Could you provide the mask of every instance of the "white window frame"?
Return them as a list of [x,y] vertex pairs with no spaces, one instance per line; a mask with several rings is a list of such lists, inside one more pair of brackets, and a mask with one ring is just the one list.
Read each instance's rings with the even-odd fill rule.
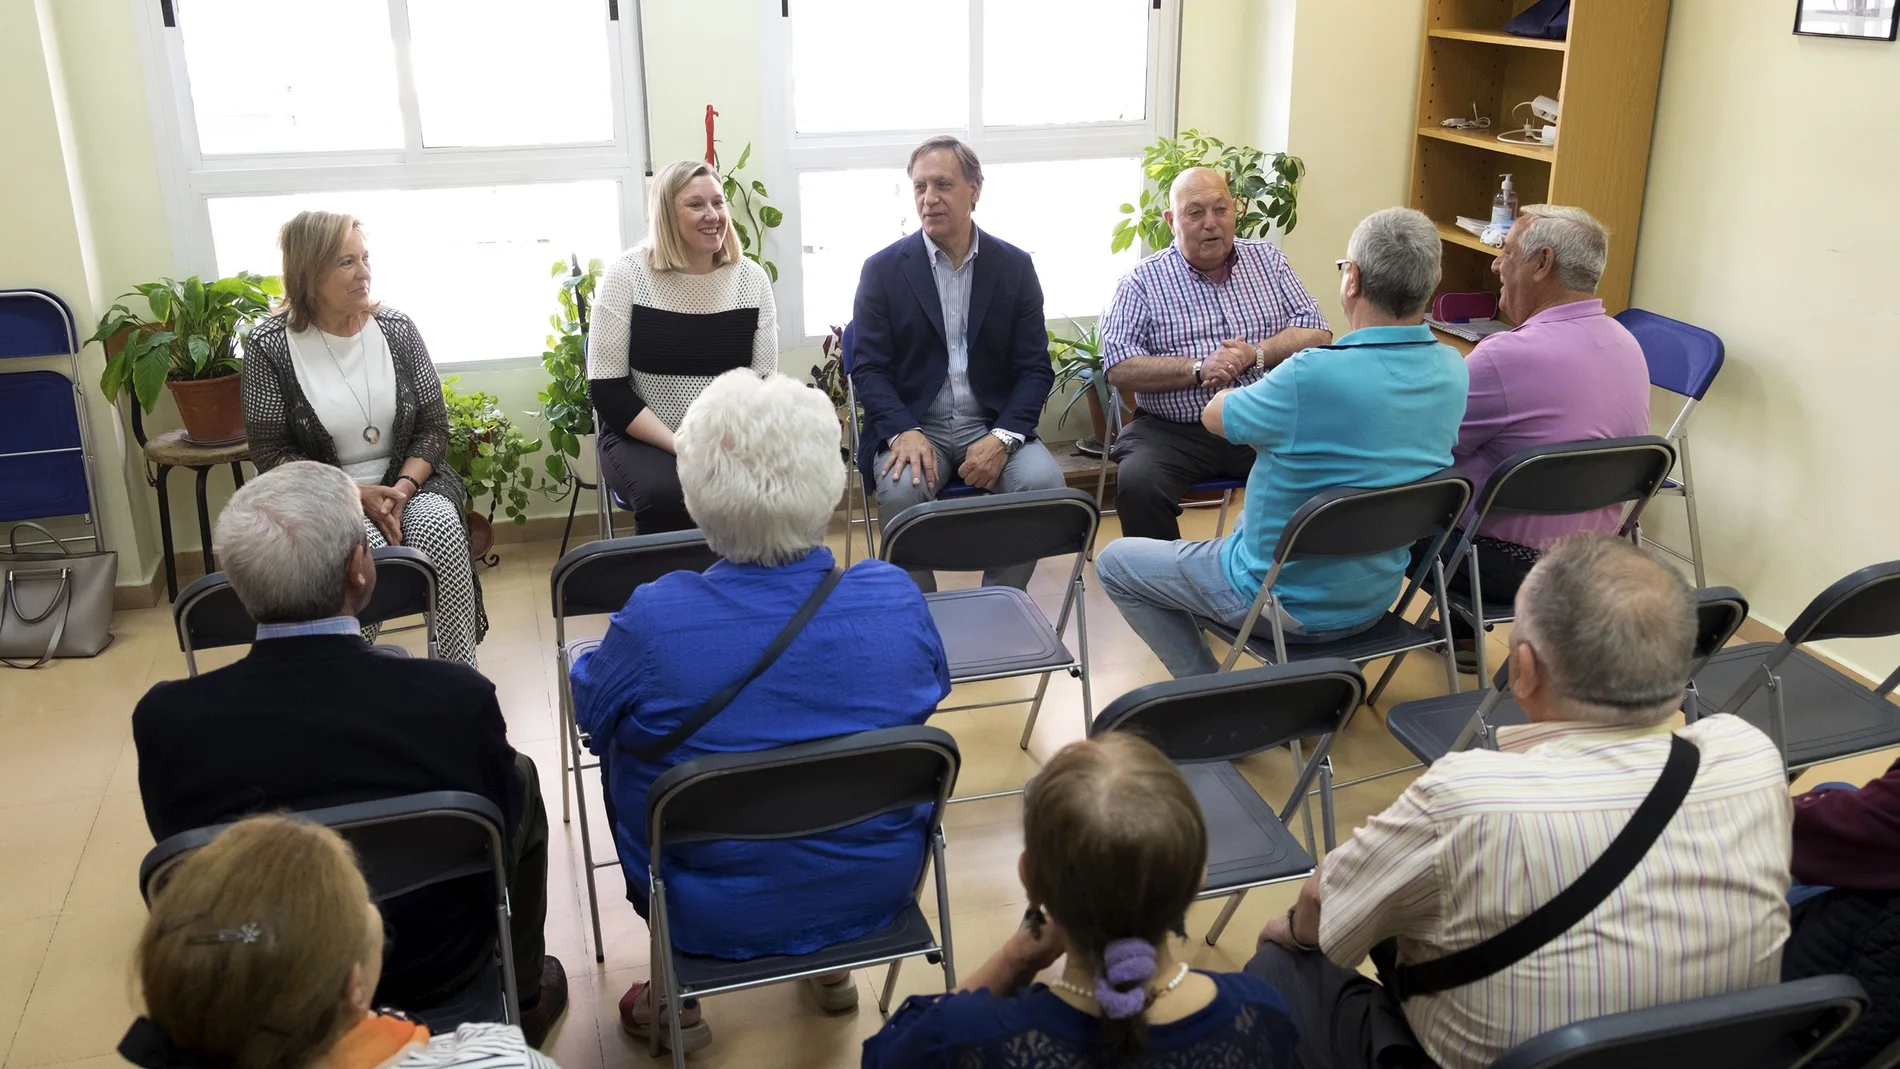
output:
[[[208,203],[211,197],[393,189],[407,190],[604,180],[619,182],[619,247],[630,247],[645,230],[646,122],[638,0],[598,0],[604,13],[619,9],[609,36],[610,90],[613,108],[613,140],[606,142],[515,147],[435,148],[423,146],[419,106],[412,81],[407,0],[387,0],[406,143],[402,149],[205,156],[200,150],[181,30],[164,25],[164,0],[128,0],[138,30],[168,226],[177,271],[212,276],[217,268]],[[444,373],[539,366],[539,352],[514,356],[443,362],[437,368]],[[189,0],[176,0],[177,21],[188,18]],[[612,256],[617,250],[577,250]]]
[[[916,145],[926,137],[947,132],[963,138],[987,165],[1136,156],[1157,139],[1176,133],[1177,117],[1181,0],[1100,0],[1104,3],[1139,3],[1150,9],[1147,95],[1144,120],[1009,127],[983,127],[983,5],[1009,0],[970,0],[970,123],[966,128],[890,131],[848,134],[800,134],[795,130],[791,24],[801,0],[756,0],[760,40],[764,168],[786,220],[771,236],[773,257],[780,270],[776,288],[782,348],[818,345],[824,336],[803,331],[802,219],[799,178],[803,172],[863,168],[903,168]],[[920,66],[929,63],[928,55],[919,54]],[[1103,231],[1104,249],[1111,235]]]

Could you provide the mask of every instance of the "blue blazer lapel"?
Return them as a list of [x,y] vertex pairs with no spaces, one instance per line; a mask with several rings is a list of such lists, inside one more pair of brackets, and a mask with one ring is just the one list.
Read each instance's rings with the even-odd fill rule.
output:
[[1005,266],[996,243],[984,237],[978,228],[977,251],[966,331],[966,344],[973,351],[989,303],[997,288],[999,277]]
[[942,313],[942,299],[937,288],[922,233],[918,231],[907,242],[900,259],[901,271],[935,331],[938,341],[947,346],[947,335]]

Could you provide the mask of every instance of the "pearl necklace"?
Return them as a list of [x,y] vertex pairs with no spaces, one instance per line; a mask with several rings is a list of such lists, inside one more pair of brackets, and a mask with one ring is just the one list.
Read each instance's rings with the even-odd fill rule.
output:
[[[1096,996],[1093,990],[1072,983],[1061,977],[1057,977],[1046,981],[1049,986],[1092,1001],[1096,1001]],[[1163,986],[1151,989],[1150,1004],[1171,992],[1183,981],[1189,971],[1189,964],[1182,961],[1173,979]]]

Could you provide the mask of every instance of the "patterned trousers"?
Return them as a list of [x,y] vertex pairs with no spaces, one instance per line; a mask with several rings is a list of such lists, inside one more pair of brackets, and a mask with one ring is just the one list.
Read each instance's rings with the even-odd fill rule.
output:
[[[439,584],[436,623],[441,658],[478,667],[476,654],[478,609],[468,540],[461,513],[450,500],[431,491],[413,495],[405,506],[400,522],[403,544],[427,553],[438,569]],[[388,545],[380,529],[365,516],[364,523],[371,548]],[[379,629],[373,626],[364,629],[364,636],[373,642]]]

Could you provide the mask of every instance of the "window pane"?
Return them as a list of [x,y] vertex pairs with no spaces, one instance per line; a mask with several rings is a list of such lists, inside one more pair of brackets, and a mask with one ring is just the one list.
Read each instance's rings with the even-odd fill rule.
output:
[[[1097,159],[989,165],[976,219],[979,227],[1033,254],[1049,318],[1097,315],[1109,302],[1117,279],[1139,259],[1133,249],[1112,256],[1108,250],[1120,203],[1138,198],[1143,180],[1138,159]],[[901,168],[802,173],[800,177],[804,335],[814,336],[849,319],[863,261],[879,249],[918,228],[909,185]]]
[[983,122],[987,127],[1111,121],[1140,121],[1145,117],[1149,4],[1130,0],[996,0],[984,6],[984,61]]
[[793,115],[798,134],[959,129],[967,127],[969,49],[968,0],[799,0],[792,7]]
[[179,5],[178,17],[201,150],[206,156],[251,153],[400,149],[404,142],[386,0],[190,0]]
[[408,0],[412,54],[424,144],[431,147],[556,144],[612,141],[614,137],[606,5],[599,0],[536,0],[529,18],[519,0]]
[[282,260],[276,243],[279,227],[300,210],[348,212],[362,220],[374,273],[372,294],[415,319],[437,364],[541,354],[555,307],[549,267],[574,252],[583,263],[594,257],[610,259],[621,249],[618,182],[604,181],[421,190],[360,191],[210,199],[209,212],[220,275],[246,270],[278,275]]

